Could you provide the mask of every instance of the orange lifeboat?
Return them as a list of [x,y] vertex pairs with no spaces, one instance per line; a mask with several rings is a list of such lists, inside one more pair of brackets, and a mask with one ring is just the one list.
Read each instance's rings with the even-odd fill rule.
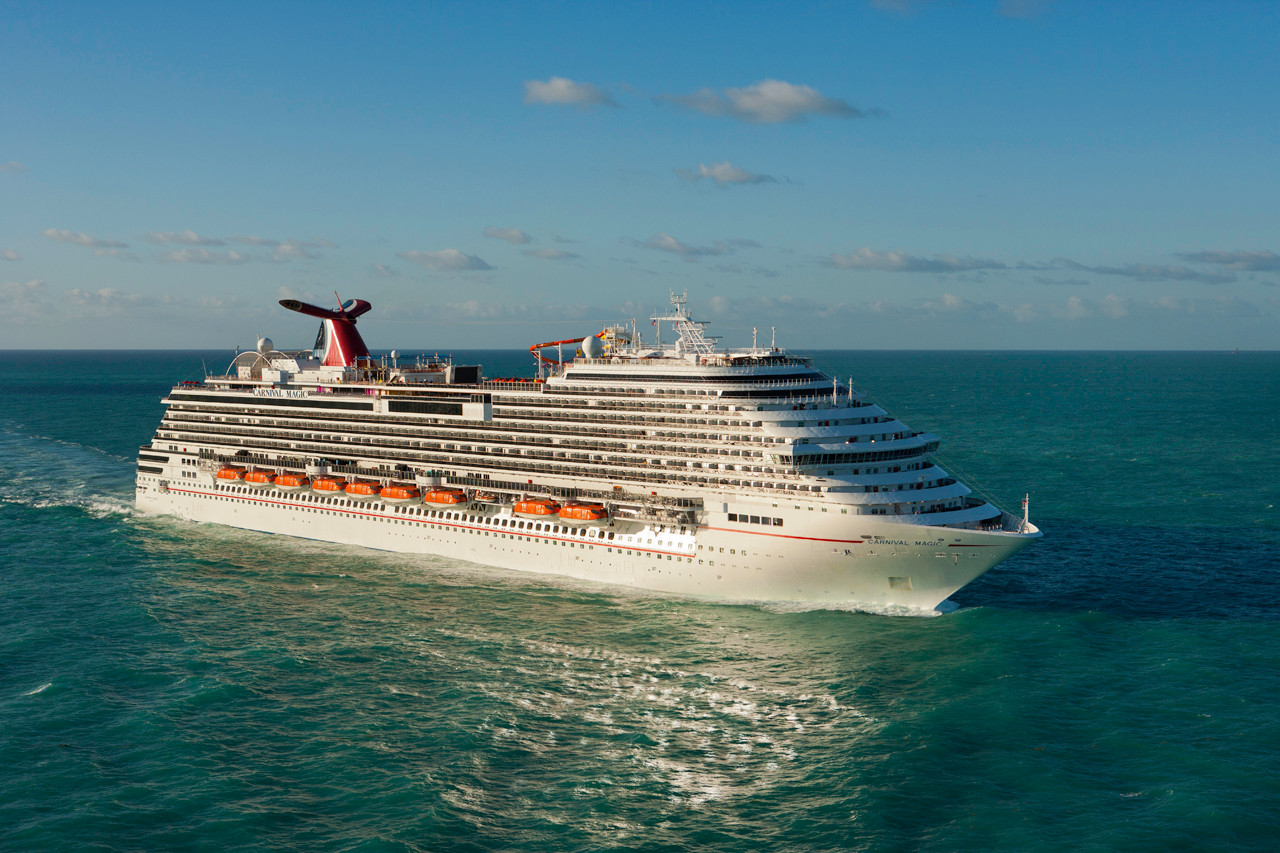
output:
[[233,481],[238,481],[244,479],[246,471],[244,467],[230,466],[224,466],[218,470],[216,475],[218,480]]
[[477,491],[474,495],[474,500],[479,503],[497,503],[498,499],[497,496],[489,492]]
[[302,474],[288,473],[283,473],[276,476],[274,484],[277,488],[287,490],[295,490],[307,487],[310,483],[309,478]]
[[378,496],[380,491],[380,483],[373,481],[353,481],[345,485],[345,492],[348,496],[359,499],[370,499]]
[[381,489],[380,494],[383,500],[391,502],[402,502],[415,501],[421,498],[421,491],[414,486],[410,485],[391,483]]
[[346,485],[346,481],[341,477],[321,476],[312,481],[311,485],[312,491],[327,493],[335,493],[342,492]]
[[273,484],[277,476],[274,471],[264,470],[257,470],[248,472],[244,475],[244,479],[247,484],[258,487],[265,487]]
[[426,493],[423,497],[424,502],[441,506],[445,506],[466,503],[466,497],[465,492],[459,489],[432,489]]
[[561,522],[568,525],[581,526],[597,526],[606,523],[609,518],[609,512],[604,506],[596,504],[569,504],[560,509],[558,515]]
[[560,505],[552,499],[530,499],[519,501],[515,504],[513,511],[515,515],[526,518],[539,519],[548,519],[556,516],[560,509]]

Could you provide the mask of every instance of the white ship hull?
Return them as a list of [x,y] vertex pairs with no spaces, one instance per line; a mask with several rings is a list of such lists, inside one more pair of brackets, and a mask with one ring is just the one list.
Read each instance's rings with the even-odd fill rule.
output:
[[861,518],[843,535],[831,535],[829,522],[793,523],[794,531],[784,534],[729,529],[714,522],[683,527],[616,518],[600,528],[559,527],[554,533],[515,528],[511,508],[474,503],[447,510],[375,500],[348,507],[326,504],[308,492],[224,484],[204,474],[196,481],[162,483],[161,478],[140,478],[136,499],[139,509],[195,521],[405,553],[431,554],[511,569],[726,601],[795,602],[842,607],[933,609],[964,585],[1030,543],[1035,535],[934,527]]

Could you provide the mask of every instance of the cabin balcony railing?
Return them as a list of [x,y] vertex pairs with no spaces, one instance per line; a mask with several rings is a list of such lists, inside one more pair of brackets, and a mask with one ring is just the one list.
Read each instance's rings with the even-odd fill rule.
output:
[[[542,463],[589,468],[596,466],[626,465],[643,470],[667,471],[722,472],[728,475],[755,473],[779,478],[793,476],[777,469],[768,471],[752,470],[771,466],[724,462],[717,456],[715,465],[739,464],[739,468],[712,468],[708,456],[689,453],[677,453],[666,450],[627,450],[619,448],[604,449],[594,455],[608,458],[580,459],[583,452],[580,448],[572,458],[569,452],[529,447],[512,447],[518,453],[492,453],[480,450],[471,451],[475,457],[483,459],[500,459],[510,466],[526,463]],[[389,441],[352,442],[336,446],[332,440],[290,435],[277,430],[237,429],[210,424],[194,424],[186,428],[197,426],[202,428],[180,434],[192,441],[253,439],[258,444],[278,445],[282,441],[315,447],[318,453],[333,455],[351,455],[368,454],[375,450],[392,454],[457,454],[468,452],[460,448],[424,447]],[[705,465],[671,464],[674,460],[699,461]],[[751,460],[751,457],[723,457],[727,459]],[[645,453],[653,453],[661,458],[654,458]],[[548,455],[563,452],[565,456]]]
[[[300,437],[318,434],[336,434],[353,438],[369,436],[385,440],[387,436],[398,436],[414,444],[401,444],[406,447],[417,447],[424,443],[471,443],[521,451],[631,454],[643,453],[692,459],[706,459],[710,457],[763,460],[767,449],[753,450],[754,443],[653,435],[612,437],[613,443],[575,438],[564,438],[558,442],[520,441],[515,437],[526,431],[498,434],[456,429],[447,434],[424,434],[419,430],[380,426],[377,430],[355,429],[350,426],[323,426],[316,423],[242,426],[237,424],[223,426],[223,421],[180,413],[171,413],[165,420],[171,423],[184,423],[208,428],[212,432],[223,434],[237,434],[270,438],[284,434],[301,433]],[[691,451],[684,449],[689,443],[705,442],[703,450]]]
[[[510,420],[519,419],[534,423],[545,421],[553,424],[560,422],[595,424],[609,423],[630,425],[639,428],[687,428],[693,426],[723,426],[746,432],[756,432],[760,429],[751,421],[741,418],[728,418],[703,410],[678,408],[664,409],[670,417],[644,417],[642,413],[626,410],[626,414],[603,415],[598,407],[587,413],[579,414],[552,407],[530,411],[495,405],[494,420]],[[324,416],[325,421],[368,422],[385,423],[389,416],[384,414],[365,414],[326,412]],[[194,412],[220,412],[224,410],[190,409],[184,407],[199,405],[180,400],[175,402],[184,408],[175,411]],[[279,417],[281,412],[274,410],[253,415],[260,418]],[[464,424],[467,421],[447,421],[449,425]],[[238,400],[227,400],[226,404],[242,405]],[[243,404],[253,406],[250,401]]]
[[[652,485],[696,487],[722,486],[739,489],[758,489],[767,493],[821,491],[821,487],[812,484],[805,478],[787,474],[756,474],[767,479],[691,475],[696,469],[660,467],[653,471],[607,464],[585,465],[567,462],[555,463],[520,458],[492,457],[472,457],[446,452],[425,453],[420,451],[386,449],[369,444],[340,449],[341,455],[356,458],[388,461],[406,464],[463,469],[497,470],[502,472],[585,479],[593,481],[646,483]],[[290,467],[304,467],[307,461],[339,455],[331,445],[304,447],[309,442],[271,441],[255,441],[249,449],[237,436],[227,435],[218,444],[246,451],[246,456],[235,458],[266,466],[293,463]],[[201,444],[216,440],[207,435],[175,433],[167,439]],[[201,450],[201,458],[213,458],[219,455],[216,449]],[[723,472],[746,474],[750,472]]]
[[[477,458],[500,459],[507,465],[546,463],[573,466],[627,465],[633,468],[670,472],[695,472],[693,476],[737,476],[755,473],[775,479],[803,479],[807,472],[789,462],[766,464],[765,457],[687,451],[659,445],[643,444],[636,448],[575,446],[570,444],[550,445],[527,445],[497,442],[490,438],[483,440],[488,445],[497,445],[506,452],[471,451]],[[273,444],[280,440],[317,447],[317,452],[346,454],[369,453],[376,448],[382,452],[394,454],[450,454],[467,453],[465,448],[423,445],[452,443],[412,441],[375,434],[349,434],[352,441],[336,446],[330,437],[313,437],[310,433],[294,434],[278,429],[249,428],[211,423],[186,421],[187,427],[206,438],[255,439],[258,443]],[[893,454],[892,459],[910,458],[914,449],[885,449],[880,454]],[[166,419],[171,429],[182,427]]]

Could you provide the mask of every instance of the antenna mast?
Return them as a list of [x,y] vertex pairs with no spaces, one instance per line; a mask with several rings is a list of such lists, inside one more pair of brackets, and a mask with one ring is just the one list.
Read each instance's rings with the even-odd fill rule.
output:
[[668,315],[655,314],[651,318],[659,333],[658,345],[660,346],[660,324],[664,319],[672,324],[677,335],[678,344],[683,347],[683,351],[704,355],[714,353],[717,336],[710,336],[703,334],[708,323],[692,320],[686,311],[687,293],[678,296],[673,290],[670,297],[673,309]]

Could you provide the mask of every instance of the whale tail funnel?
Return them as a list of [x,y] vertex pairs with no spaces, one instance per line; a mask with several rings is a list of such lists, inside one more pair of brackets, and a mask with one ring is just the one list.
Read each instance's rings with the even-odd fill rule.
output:
[[352,366],[358,358],[369,356],[369,351],[355,326],[355,319],[373,308],[369,302],[362,300],[349,300],[336,309],[327,309],[296,300],[279,300],[283,308],[322,319],[322,323],[315,345],[316,357],[321,359],[324,366]]

